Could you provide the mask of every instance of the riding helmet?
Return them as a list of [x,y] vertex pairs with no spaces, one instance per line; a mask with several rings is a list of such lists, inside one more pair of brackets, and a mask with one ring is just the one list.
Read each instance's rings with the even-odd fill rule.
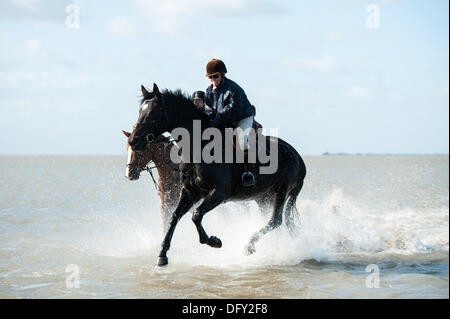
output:
[[200,99],[204,100],[205,96],[205,93],[202,91],[197,91],[193,93],[192,96],[192,100],[199,99]]
[[225,74],[227,71],[226,67],[223,61],[219,59],[213,59],[209,61],[206,67],[206,76],[212,76],[219,73]]

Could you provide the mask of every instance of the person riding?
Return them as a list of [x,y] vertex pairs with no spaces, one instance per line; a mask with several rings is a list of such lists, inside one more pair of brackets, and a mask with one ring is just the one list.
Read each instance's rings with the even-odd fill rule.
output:
[[212,119],[213,115],[214,117],[214,113],[213,111],[209,106],[205,105],[205,92],[201,91],[197,91],[192,94],[191,98],[195,106],[209,117]]
[[191,98],[195,106],[200,109],[203,108],[205,103],[204,104],[205,93],[202,91],[197,91],[193,93]]
[[240,149],[246,154],[245,167],[246,169],[242,176],[242,184],[245,186],[251,186],[256,184],[256,164],[248,162],[248,136],[253,125],[255,115],[256,111],[254,107],[249,101],[243,89],[235,82],[226,77],[227,70],[223,61],[218,59],[212,59],[207,63],[206,70],[206,76],[211,80],[211,85],[206,89],[205,98],[205,104],[213,110],[212,121],[212,126],[217,127],[234,128],[232,129],[241,128],[237,130],[237,143]]

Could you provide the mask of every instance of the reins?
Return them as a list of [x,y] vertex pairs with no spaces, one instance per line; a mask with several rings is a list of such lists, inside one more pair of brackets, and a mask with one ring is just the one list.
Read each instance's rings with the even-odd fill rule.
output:
[[[165,193],[159,186],[153,174],[153,169],[156,168],[156,169],[164,167],[168,167],[171,165],[163,165],[157,166],[153,160],[152,160],[141,170],[144,170],[148,171],[153,181],[156,190],[161,193]],[[172,143],[176,140],[171,137],[164,137],[165,140],[161,140],[153,142],[154,143],[161,143],[175,145]],[[178,168],[172,168],[177,171],[180,169]],[[152,162],[154,165],[152,168],[150,165]]]
[[144,170],[148,171],[152,179],[156,190],[161,193],[163,193],[165,192],[161,190],[155,178],[154,177],[152,169],[157,168],[157,166],[149,167],[148,163],[143,169]]

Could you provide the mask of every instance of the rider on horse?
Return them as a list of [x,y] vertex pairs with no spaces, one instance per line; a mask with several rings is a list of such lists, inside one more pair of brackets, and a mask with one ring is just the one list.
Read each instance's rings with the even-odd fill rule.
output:
[[191,98],[195,106],[200,109],[204,107],[204,105],[205,93],[202,91],[197,91],[193,93]]
[[[227,70],[224,62],[218,59],[213,59],[206,65],[206,75],[211,81],[211,85],[206,89],[205,100],[205,104],[211,108],[213,112],[212,117],[212,126],[237,129],[237,139],[240,149],[244,151],[244,154],[248,154],[248,136],[253,125],[255,113],[255,109],[249,101],[243,89],[236,83],[225,76]],[[256,180],[256,164],[248,162],[248,156],[245,156],[245,164],[246,170],[242,176],[242,184],[245,186],[251,186],[255,184]]]
[[214,118],[215,114],[215,113],[212,108],[206,105],[205,104],[205,92],[201,91],[197,91],[193,93],[191,98],[195,106],[204,113],[212,120]]

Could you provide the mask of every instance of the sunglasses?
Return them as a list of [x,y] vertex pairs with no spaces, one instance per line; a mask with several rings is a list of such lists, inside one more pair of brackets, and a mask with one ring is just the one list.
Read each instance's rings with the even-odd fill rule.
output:
[[219,74],[215,74],[217,75],[208,76],[209,79],[216,79],[220,77],[220,75]]

